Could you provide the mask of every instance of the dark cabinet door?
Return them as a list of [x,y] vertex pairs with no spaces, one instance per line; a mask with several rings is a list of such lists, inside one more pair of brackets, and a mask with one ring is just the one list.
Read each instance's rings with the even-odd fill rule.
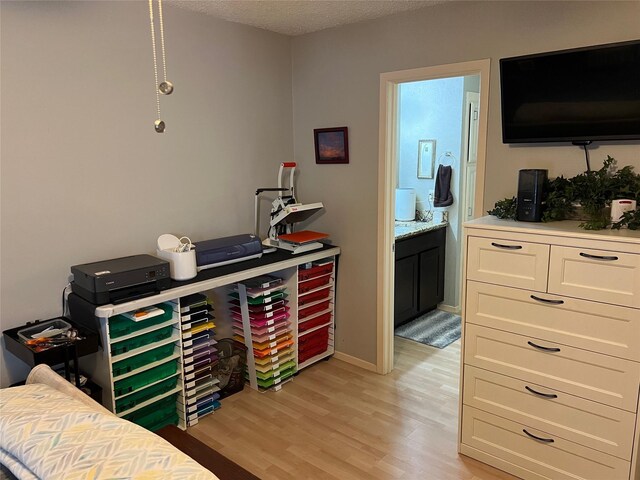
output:
[[413,318],[437,307],[444,299],[444,277],[446,228],[441,228],[398,241],[395,246],[396,261],[395,266],[394,325],[395,327]]
[[418,278],[419,272],[418,257],[413,255],[402,259],[396,260],[395,265],[394,325],[394,327],[415,316],[418,312]]
[[441,271],[443,270],[443,260],[441,256],[443,249],[436,247],[419,254],[419,302],[418,311],[422,312],[433,309],[443,300],[442,282],[440,280],[442,277]]

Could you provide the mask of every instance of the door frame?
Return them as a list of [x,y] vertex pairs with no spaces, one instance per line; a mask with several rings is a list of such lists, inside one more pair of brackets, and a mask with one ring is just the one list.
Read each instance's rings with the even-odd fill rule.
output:
[[395,189],[397,182],[397,121],[398,87],[400,83],[473,75],[480,75],[480,115],[478,131],[478,148],[475,198],[476,212],[483,210],[486,147],[487,139],[488,108],[490,69],[490,59],[480,60],[384,73],[380,74],[380,94],[378,189],[377,274],[377,345],[376,368],[378,373],[387,374],[393,370],[393,328],[395,240],[394,233]]
[[[461,200],[462,210],[460,213],[460,218],[466,218],[469,207],[469,201],[470,195],[468,195],[469,172],[471,163],[476,168],[476,162],[470,162],[470,148],[472,143],[470,137],[472,130],[473,120],[471,117],[473,114],[473,105],[477,101],[477,110],[480,111],[480,104],[479,94],[475,92],[466,92],[465,99],[465,119],[463,127],[464,136],[463,147],[463,152],[460,166],[463,173],[462,179],[463,184],[461,189]],[[477,206],[473,204],[471,219],[476,211]],[[475,155],[477,161],[477,138],[476,138],[475,147],[476,148]],[[475,191],[472,199],[475,201]],[[477,121],[479,122],[479,112]],[[476,128],[476,136],[478,133]],[[460,224],[464,223],[461,220]],[[462,273],[462,268],[459,269]]]

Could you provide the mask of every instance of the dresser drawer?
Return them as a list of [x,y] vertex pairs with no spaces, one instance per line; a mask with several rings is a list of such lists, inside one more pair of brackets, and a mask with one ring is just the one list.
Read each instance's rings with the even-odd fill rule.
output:
[[467,365],[464,369],[464,404],[545,431],[550,434],[630,461],[632,452],[635,418],[634,414],[537,385]]
[[[522,477],[528,479],[573,480],[629,480],[630,462],[583,446],[559,437],[555,437],[546,432],[484,412],[464,405],[462,423],[462,453],[465,453],[464,445],[469,446],[517,466]],[[551,442],[537,440],[528,435],[525,431],[543,439],[554,440]]]
[[640,255],[610,251],[556,246],[552,246],[550,266],[548,291],[552,293],[631,307],[640,308]]
[[[636,411],[640,378],[640,364],[630,361],[530,337],[513,334],[472,324],[465,324],[465,363],[537,384],[549,388],[633,412]],[[559,351],[542,350],[535,345],[542,348],[555,349]]]
[[495,284],[506,285],[544,292],[547,286],[547,277],[550,245],[500,239],[491,239],[479,237],[468,237],[467,270],[467,278]]
[[472,281],[468,281],[466,292],[466,322],[477,324],[580,348],[636,361],[640,361],[640,311],[631,308],[618,306],[500,286]]

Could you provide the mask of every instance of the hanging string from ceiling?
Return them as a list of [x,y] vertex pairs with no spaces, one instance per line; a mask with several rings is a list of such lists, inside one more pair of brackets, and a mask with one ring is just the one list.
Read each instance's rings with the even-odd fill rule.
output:
[[174,89],[173,83],[167,80],[167,71],[165,47],[162,4],[162,0],[156,0],[158,7],[158,15],[160,34],[161,55],[164,78],[162,82],[158,84],[158,66],[156,42],[154,14],[153,0],[148,0],[151,35],[153,54],[154,72],[155,82],[154,87],[156,94],[157,118],[154,124],[156,133],[163,133],[166,127],[165,122],[161,119],[160,94],[165,95],[170,95]]

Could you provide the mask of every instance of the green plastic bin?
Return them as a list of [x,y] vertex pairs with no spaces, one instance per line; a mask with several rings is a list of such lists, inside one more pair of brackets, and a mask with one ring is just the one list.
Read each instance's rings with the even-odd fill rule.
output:
[[152,386],[133,393],[123,398],[116,400],[116,414],[133,408],[139,404],[171,390],[176,387],[177,383],[178,377],[172,377]]
[[167,425],[172,424],[176,424],[178,420],[176,409],[176,395],[172,395],[154,403],[123,417],[128,420],[150,430],[154,431]]
[[124,379],[114,382],[114,393],[116,397],[128,394],[172,375],[176,373],[178,361],[175,359],[166,363],[150,369],[141,373],[133,375]]
[[123,315],[117,315],[109,319],[109,334],[111,339],[118,338],[164,322],[172,318],[173,314],[173,306],[167,303],[155,305],[155,307],[159,308],[165,312],[163,314],[147,319],[148,320],[135,321],[128,318]]
[[111,354],[114,356],[122,354],[149,344],[157,342],[165,339],[171,337],[173,328],[172,324],[157,330],[119,342],[111,344]]
[[114,363],[112,367],[112,372],[114,377],[128,373],[154,362],[159,361],[172,355],[174,350],[174,344],[172,343],[154,349],[124,360],[119,361]]
[[157,422],[148,426],[143,425],[144,427],[153,432],[155,432],[169,425],[177,425],[179,420],[178,415],[175,411],[172,415]]

